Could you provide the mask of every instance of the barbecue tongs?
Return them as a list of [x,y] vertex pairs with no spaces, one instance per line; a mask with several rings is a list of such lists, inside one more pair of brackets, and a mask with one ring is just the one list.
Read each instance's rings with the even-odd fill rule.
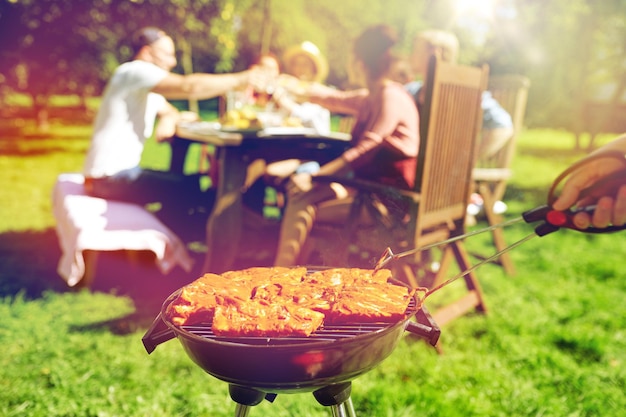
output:
[[[619,159],[626,165],[626,157],[623,153],[610,151],[596,154],[587,157],[574,164],[557,177],[548,193],[548,203],[524,212],[521,216],[508,221],[475,231],[456,236],[449,239],[420,247],[396,254],[388,247],[383,253],[375,266],[375,270],[381,269],[391,261],[422,251],[441,246],[463,239],[490,231],[497,228],[501,228],[521,222],[531,223],[542,222],[534,228],[534,232],[447,280],[438,286],[427,291],[427,295],[470,273],[479,267],[495,260],[505,253],[513,249],[536,236],[542,237],[563,228],[570,229],[586,233],[610,233],[626,229],[626,225],[601,228],[592,227],[581,229],[576,226],[573,221],[574,215],[580,212],[594,213],[595,205],[591,205],[562,211],[552,209],[551,205],[556,200],[555,191],[565,178],[581,166],[597,159],[610,157]],[[605,195],[614,195],[621,185],[626,185],[626,168],[610,175],[581,191],[578,199],[596,199]]]

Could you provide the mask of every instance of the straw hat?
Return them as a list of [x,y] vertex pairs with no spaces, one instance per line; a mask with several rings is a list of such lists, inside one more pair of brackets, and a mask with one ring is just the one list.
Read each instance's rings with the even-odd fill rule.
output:
[[298,45],[293,46],[287,49],[283,56],[283,61],[286,72],[290,73],[291,60],[298,55],[303,55],[311,59],[314,64],[316,69],[316,73],[313,81],[320,82],[324,81],[328,74],[328,64],[325,58],[321,53],[318,47],[311,42],[306,41]]

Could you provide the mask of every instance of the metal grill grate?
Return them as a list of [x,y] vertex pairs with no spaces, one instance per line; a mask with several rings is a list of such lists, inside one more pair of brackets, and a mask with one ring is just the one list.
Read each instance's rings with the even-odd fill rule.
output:
[[[201,324],[181,326],[181,329],[191,334],[207,339],[230,343],[234,343],[248,345],[266,345],[271,346],[275,345],[302,344],[323,341],[333,341],[350,338],[379,331],[396,324],[397,323],[355,323],[331,325],[326,325],[314,332],[308,337],[289,336],[272,338],[264,337],[223,337],[213,334],[211,323],[203,323]],[[416,298],[412,298],[405,313],[407,317],[415,312],[417,308]]]

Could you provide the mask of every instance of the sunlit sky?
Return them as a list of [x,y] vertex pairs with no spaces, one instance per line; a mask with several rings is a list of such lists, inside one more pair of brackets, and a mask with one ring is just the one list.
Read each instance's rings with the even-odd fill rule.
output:
[[494,19],[514,19],[516,16],[516,11],[513,0],[454,0],[454,10],[455,14],[454,19],[455,24],[459,26],[470,30],[474,35],[474,43],[482,46],[491,28],[492,23]]
[[494,8],[498,0],[455,0],[455,9],[457,13],[461,16],[465,15],[470,16],[481,19],[490,19],[493,14]]

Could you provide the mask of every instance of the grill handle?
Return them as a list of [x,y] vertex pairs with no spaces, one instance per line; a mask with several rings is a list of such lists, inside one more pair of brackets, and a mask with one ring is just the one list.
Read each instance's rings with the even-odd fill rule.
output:
[[176,337],[174,331],[167,326],[162,317],[161,312],[159,314],[143,337],[142,340],[144,347],[148,354],[152,353],[156,348],[160,344],[172,339]]
[[432,317],[426,308],[423,305],[417,312],[415,316],[415,321],[408,321],[405,329],[415,335],[425,339],[433,346],[436,346],[440,336],[441,330]]

